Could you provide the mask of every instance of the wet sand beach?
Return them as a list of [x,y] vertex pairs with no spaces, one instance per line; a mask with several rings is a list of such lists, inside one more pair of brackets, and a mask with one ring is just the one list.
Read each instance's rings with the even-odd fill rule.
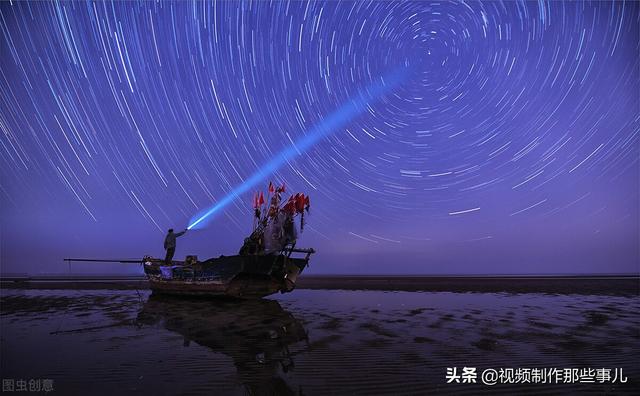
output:
[[[480,292],[428,292],[345,290],[297,290],[293,293],[255,301],[170,298],[134,290],[36,290],[3,288],[0,303],[1,372],[4,379],[52,378],[54,390],[62,394],[131,394],[144,392],[155,394],[301,394],[313,395],[340,394],[475,394],[486,391],[508,394],[575,393],[637,394],[640,371],[637,358],[640,347],[640,299],[637,294],[575,294]],[[606,368],[621,369],[627,383],[498,384],[491,386],[478,383],[446,383],[447,368],[476,367],[478,373],[488,368]]]
[[[316,275],[304,275],[298,281],[296,289],[336,290],[367,290],[453,292],[498,292],[521,293],[590,294],[619,295],[640,295],[640,278],[636,275],[550,276],[387,276],[374,276]],[[145,276],[14,276],[0,278],[1,288],[34,289],[92,289],[137,290],[149,289]]]

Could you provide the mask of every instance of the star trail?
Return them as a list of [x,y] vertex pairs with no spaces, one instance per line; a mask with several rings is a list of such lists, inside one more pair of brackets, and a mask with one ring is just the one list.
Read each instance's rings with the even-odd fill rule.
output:
[[296,155],[301,155],[323,138],[334,132],[364,112],[371,102],[378,99],[404,79],[408,71],[405,67],[401,67],[389,74],[379,82],[372,85],[362,92],[360,92],[324,119],[301,138],[290,146],[284,149],[266,164],[260,167],[258,171],[234,189],[219,202],[202,214],[194,217],[187,228],[192,229],[196,227],[203,227],[210,217],[222,209],[235,199],[265,179]]
[[[235,253],[251,227],[251,195],[270,180],[311,196],[312,209],[299,243],[319,251],[311,271],[330,273],[564,273],[638,271],[640,10],[638,2],[446,2],[290,2],[150,2],[0,2],[0,141],[3,272],[56,272],[64,269],[60,259],[75,254],[130,257],[161,253],[165,229],[188,227],[197,212],[225,204],[215,222],[180,239],[177,257],[192,253],[204,257]],[[374,97],[317,139],[313,133],[360,92]],[[385,85],[384,76],[397,69],[407,70],[400,82]],[[387,87],[376,96],[367,91],[380,86]],[[295,144],[314,141],[300,150]]]

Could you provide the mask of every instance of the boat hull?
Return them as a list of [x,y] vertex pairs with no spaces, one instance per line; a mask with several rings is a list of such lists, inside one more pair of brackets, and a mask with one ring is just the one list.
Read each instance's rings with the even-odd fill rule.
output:
[[176,295],[218,297],[251,298],[259,298],[280,292],[284,293],[292,291],[295,287],[295,282],[298,276],[308,264],[308,259],[294,258],[281,254],[282,255],[224,256],[207,260],[203,262],[193,261],[174,261],[168,265],[161,260],[145,257],[144,262],[144,268],[151,289],[154,293]]

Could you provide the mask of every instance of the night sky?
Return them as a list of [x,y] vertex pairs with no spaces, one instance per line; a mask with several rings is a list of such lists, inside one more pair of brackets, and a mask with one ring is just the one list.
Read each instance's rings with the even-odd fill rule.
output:
[[[297,245],[316,248],[309,273],[384,274],[623,273],[639,271],[639,2],[269,2],[122,2],[1,2],[0,7],[0,140],[1,270],[5,273],[51,273],[68,271],[63,257],[139,258],[146,254],[163,257],[162,241],[167,228],[184,229],[195,214],[219,202],[283,151],[293,147],[355,96],[382,82],[384,93],[368,96],[367,105],[309,148],[292,157],[259,185],[264,191],[270,180],[311,196],[311,211]],[[235,199],[204,227],[179,238],[176,259],[195,253],[201,258],[235,254],[252,228],[252,196],[257,186]],[[72,272],[142,272],[138,265],[74,266]],[[393,72],[404,76],[395,86],[383,79]]]

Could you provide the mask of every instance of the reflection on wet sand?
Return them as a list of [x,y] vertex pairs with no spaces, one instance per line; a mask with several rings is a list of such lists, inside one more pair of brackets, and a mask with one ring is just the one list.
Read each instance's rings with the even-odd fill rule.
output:
[[278,300],[230,301],[157,297],[131,291],[16,290],[0,292],[0,365],[2,378],[53,378],[55,391],[61,394],[151,394],[156,395],[195,394],[210,395],[275,394],[336,395],[371,394],[480,394],[490,389],[481,383],[446,383],[447,368],[475,367],[480,370],[507,368],[605,368],[622,370],[628,383],[612,382],[584,384],[558,383],[503,383],[490,388],[492,392],[508,394],[571,394],[584,391],[602,394],[637,394],[640,371],[637,361],[640,302],[637,295],[622,296],[566,294],[444,293],[302,290],[278,296]]
[[281,374],[293,368],[294,364],[293,357],[289,350],[290,345],[309,340],[301,322],[290,313],[284,310],[277,301],[271,300],[240,301],[234,300],[218,300],[151,295],[137,316],[138,325],[159,325],[184,337],[184,346],[188,347],[192,341],[213,351],[222,353],[232,358],[240,380],[249,394],[295,394]]

